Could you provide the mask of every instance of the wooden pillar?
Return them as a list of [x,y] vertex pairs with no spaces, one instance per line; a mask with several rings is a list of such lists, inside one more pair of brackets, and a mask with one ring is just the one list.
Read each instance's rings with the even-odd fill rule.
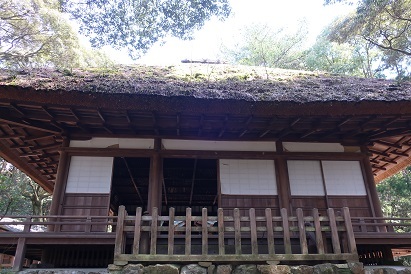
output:
[[148,198],[147,211],[151,214],[154,207],[159,208],[159,212],[161,212],[162,204],[162,180],[161,182],[162,176],[162,159],[159,153],[161,149],[161,139],[155,139],[154,147],[155,153],[151,156],[150,173],[149,187],[148,194]]
[[365,185],[369,199],[372,212],[375,218],[376,217],[383,217],[383,214],[375,183],[373,174],[371,166],[371,164],[367,155],[368,150],[367,147],[363,146],[361,148],[362,153],[364,153],[364,157],[362,161],[362,165],[364,177]]
[[[68,152],[60,151],[60,155],[57,173],[57,178],[56,178],[53,192],[53,196],[50,211],[50,215],[59,215],[61,210],[61,206],[63,201],[64,194],[67,182],[67,178],[69,163],[69,157],[67,153]],[[69,143],[69,140],[65,138],[63,142],[62,147],[68,147]]]
[[[277,188],[278,192],[279,204],[280,208],[285,208],[290,215],[291,213],[292,206],[291,203],[291,194],[290,190],[289,177],[286,158],[280,157],[276,160],[277,180]],[[277,143],[276,141],[276,147],[277,153],[281,155],[283,153],[283,149],[282,142],[278,141]]]

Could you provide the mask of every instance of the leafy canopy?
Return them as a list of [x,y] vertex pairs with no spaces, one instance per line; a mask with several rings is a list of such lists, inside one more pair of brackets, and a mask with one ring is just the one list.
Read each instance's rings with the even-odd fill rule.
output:
[[[356,12],[340,20],[333,26],[333,30],[329,36],[330,39],[340,43],[347,42],[354,38],[359,38],[363,39],[375,47],[383,51],[386,69],[392,69],[401,78],[409,75],[408,69],[411,64],[411,0],[359,0]],[[346,0],[325,0],[325,4],[331,4],[337,2],[350,2]]]
[[307,31],[304,27],[304,23],[295,33],[287,33],[285,29],[273,29],[265,25],[260,25],[256,24],[244,29],[240,38],[240,39],[234,47],[225,50],[225,54],[232,62],[247,65],[282,68],[287,69],[297,69],[301,67],[301,61],[303,58],[303,54],[301,48],[307,36]]
[[62,10],[71,14],[74,19],[79,23],[81,32],[89,37],[93,46],[99,47],[110,45],[116,48],[127,48],[129,53],[132,58],[137,58],[155,43],[170,35],[182,39],[190,39],[193,31],[202,27],[207,20],[214,16],[224,19],[230,15],[230,8],[228,0],[80,0],[74,1],[64,0],[60,0]]
[[[388,178],[382,182],[377,185],[377,192],[378,190],[383,211],[385,216],[392,217],[396,217],[411,218],[411,199],[410,201],[411,193],[411,167],[409,167],[404,170]],[[408,232],[410,229],[408,227]],[[405,230],[406,228],[402,228]]]
[[68,19],[58,10],[60,4],[55,0],[2,0],[0,3],[0,67],[4,67],[17,69],[35,67],[46,67],[67,68],[93,66],[98,66],[110,63],[107,57],[100,52],[88,50],[81,44],[78,35],[73,29]]

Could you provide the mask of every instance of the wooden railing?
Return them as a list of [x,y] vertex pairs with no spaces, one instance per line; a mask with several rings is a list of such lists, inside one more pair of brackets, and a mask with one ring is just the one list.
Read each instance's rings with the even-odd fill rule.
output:
[[5,225],[11,225],[15,228],[9,231],[0,232],[0,243],[8,242],[12,245],[16,246],[13,266],[13,270],[17,271],[21,270],[25,257],[26,248],[27,244],[58,244],[66,240],[71,244],[87,244],[93,241],[102,242],[106,243],[108,241],[100,241],[113,239],[114,233],[112,232],[115,228],[117,224],[117,217],[103,216],[57,216],[52,215],[48,216],[29,216],[25,217],[19,216],[5,216],[0,219],[0,223],[6,231]]
[[352,223],[354,231],[364,233],[373,233],[375,236],[375,232],[384,233],[382,234],[391,233],[395,233],[402,234],[406,233],[411,235],[411,218],[405,218],[383,217],[352,217]]
[[296,216],[288,216],[286,209],[281,209],[281,216],[273,216],[271,209],[267,208],[264,216],[256,216],[254,208],[250,208],[248,216],[240,216],[240,209],[234,209],[232,216],[225,215],[223,209],[218,209],[218,216],[208,216],[207,209],[203,209],[201,216],[192,216],[191,209],[187,208],[185,216],[175,216],[175,211],[171,207],[168,216],[159,216],[156,207],[152,212],[152,216],[142,216],[142,208],[137,208],[135,216],[128,216],[124,207],[120,206],[117,223],[114,262],[120,264],[127,262],[183,262],[198,261],[225,262],[298,261],[320,260],[325,261],[358,261],[358,256],[348,208],[342,208],[342,216],[335,216],[334,209],[327,209],[327,216],[320,216],[317,209],[313,210],[311,216],[303,216],[303,209],[296,209]]

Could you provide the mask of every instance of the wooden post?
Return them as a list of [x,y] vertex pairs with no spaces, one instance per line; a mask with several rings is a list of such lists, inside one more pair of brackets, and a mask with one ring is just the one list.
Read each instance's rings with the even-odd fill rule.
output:
[[150,171],[150,176],[148,194],[148,198],[147,211],[151,214],[154,207],[159,208],[159,213],[161,216],[162,200],[162,184],[161,180],[162,176],[162,159],[159,152],[161,149],[161,139],[154,139],[154,146],[155,154],[154,152],[151,158]]
[[218,219],[217,223],[218,227],[218,237],[219,251],[219,255],[224,255],[225,253],[224,233],[225,230],[224,225],[224,215],[223,210],[222,208],[218,208]]
[[116,235],[114,251],[114,255],[116,256],[121,254],[124,253],[125,245],[124,225],[124,223],[126,215],[126,211],[124,206],[120,206],[118,210],[118,216],[116,228]]
[[308,254],[307,238],[306,236],[305,225],[304,221],[303,210],[300,208],[299,207],[296,211],[297,215],[298,227],[299,232],[300,244],[302,254]]
[[136,212],[135,221],[134,234],[133,247],[133,251],[132,251],[135,255],[139,254],[140,243],[141,229],[142,212],[142,208],[141,207],[137,207]]
[[150,248],[150,255],[156,255],[157,253],[157,240],[158,222],[158,211],[157,207],[154,207],[152,210],[151,232],[150,235],[151,235]]
[[367,155],[368,151],[367,147],[362,145],[361,150],[363,154],[364,152],[364,157],[362,161],[362,165],[365,185],[371,204],[370,204],[372,212],[375,218],[376,217],[383,217],[383,214],[377,191],[371,166],[371,164]]
[[315,230],[316,245],[318,254],[324,254],[325,252],[323,238],[321,229],[321,225],[320,220],[319,213],[317,208],[314,208],[313,211],[314,226]]
[[332,242],[333,249],[333,253],[336,254],[341,254],[341,250],[338,233],[334,211],[331,207],[327,211],[330,225]]
[[251,241],[252,253],[253,255],[257,255],[258,253],[258,247],[257,230],[256,219],[255,210],[254,208],[250,208],[249,210],[250,226]]
[[[291,196],[289,178],[287,163],[286,159],[282,157],[279,158],[275,160],[277,173],[277,184],[279,203],[279,207],[281,208],[285,208],[290,215],[291,211]],[[278,141],[279,142],[276,142],[277,153],[282,154],[283,152],[282,142]]]
[[280,211],[282,219],[283,235],[285,252],[286,254],[290,254],[292,253],[291,244],[290,234],[289,225],[289,221],[287,211],[287,209],[283,208]]
[[242,254],[241,243],[241,229],[240,216],[240,212],[238,208],[234,208],[234,223],[235,241],[235,253],[236,255],[240,255]]
[[18,239],[17,247],[16,249],[15,256],[12,269],[14,271],[21,271],[22,269],[25,258],[26,246],[26,238],[24,237]]
[[[66,151],[60,151],[59,164],[58,163],[57,176],[53,191],[53,196],[51,205],[50,210],[50,215],[59,215],[60,213],[67,181],[68,170],[69,166],[69,157]],[[62,147],[68,147],[69,141],[66,137],[63,141]]]
[[185,243],[185,255],[191,255],[191,229],[192,213],[191,208],[186,208],[186,220]]
[[168,255],[173,255],[174,253],[174,236],[175,230],[174,232],[175,226],[174,227],[175,214],[175,210],[174,208],[170,208],[169,211],[169,219],[168,244]]
[[351,219],[348,207],[344,207],[343,210],[343,214],[345,227],[346,229],[349,252],[352,253],[357,253],[357,249],[356,245],[355,238],[351,221]]
[[266,208],[265,211],[266,220],[267,234],[268,252],[270,255],[275,254],[275,245],[273,229],[273,223],[272,212],[270,208]]
[[208,255],[208,227],[207,218],[208,220],[207,208],[203,208],[202,211],[202,255]]
[[[25,260],[26,246],[26,239],[27,238],[23,237],[18,239],[17,247],[15,253],[15,258],[14,258],[12,270],[15,271],[21,271]],[[23,233],[28,233],[30,232],[31,222],[31,217],[29,216],[27,217],[26,218]]]

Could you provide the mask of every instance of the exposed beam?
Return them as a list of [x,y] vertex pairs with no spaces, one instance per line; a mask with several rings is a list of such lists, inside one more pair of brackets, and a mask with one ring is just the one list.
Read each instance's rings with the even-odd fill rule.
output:
[[0,140],[7,139],[14,139],[26,137],[24,135],[20,134],[13,134],[11,135],[6,135],[0,136]]
[[196,174],[197,162],[197,158],[195,158],[194,161],[193,173],[192,178],[191,190],[190,197],[190,205],[192,205],[192,201],[194,189],[195,179]]
[[49,124],[36,121],[31,121],[31,120],[26,123],[23,121],[19,119],[13,118],[8,115],[2,111],[0,111],[0,122],[2,122],[14,125],[20,126],[37,130],[47,132],[58,134],[62,132],[55,128],[56,127],[51,127]]
[[134,188],[136,191],[139,197],[142,204],[144,205],[144,201],[139,190],[137,185],[134,179],[131,171],[128,164],[126,159],[123,156],[122,159],[123,159],[129,174],[131,180],[133,184]]
[[378,141],[373,141],[376,143],[384,146],[391,147],[399,149],[402,149],[402,145],[395,143],[391,143],[386,141],[380,140],[376,140]]
[[229,118],[230,117],[226,114],[224,118],[224,121],[223,126],[220,131],[218,135],[218,138],[221,138],[225,132],[226,131],[227,123],[227,122]]

